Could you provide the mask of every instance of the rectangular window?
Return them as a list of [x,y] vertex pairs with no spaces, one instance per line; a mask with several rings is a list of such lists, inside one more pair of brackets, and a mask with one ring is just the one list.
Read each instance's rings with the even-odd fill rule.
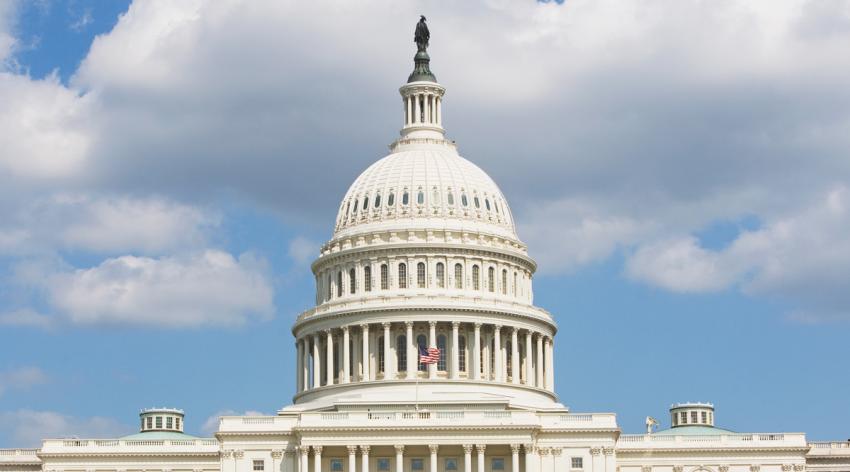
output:
[[458,470],[457,463],[457,459],[455,458],[446,458],[445,461],[445,465],[444,470],[447,471],[456,471]]
[[386,264],[382,264],[384,265],[381,265],[381,289],[383,290],[387,290],[389,285],[388,278],[388,267]]
[[691,423],[696,424],[698,423],[698,416],[696,411],[692,411],[691,414]]
[[437,285],[440,289],[445,287],[445,268],[443,263],[437,263],[436,268]]
[[420,471],[424,470],[424,460],[421,458],[415,458],[411,459],[411,470],[416,471]]
[[156,422],[156,428],[158,429],[162,429],[163,426],[162,417],[158,416],[156,418],[155,424]]
[[572,457],[571,460],[571,468],[574,469],[582,469],[583,467],[583,458],[581,457]]
[[331,472],[343,472],[343,463],[342,459],[331,459],[330,462],[330,468]]
[[403,289],[407,287],[407,268],[405,263],[400,263],[398,267],[398,287]]
[[166,428],[169,429],[173,429],[173,418],[171,417],[166,417]]
[[264,471],[264,461],[262,460],[253,460],[253,471]]
[[687,416],[686,412],[680,412],[680,424],[686,424],[687,422]]
[[426,282],[425,264],[421,262],[417,264],[417,282],[418,288],[425,288]]
[[390,470],[390,462],[388,458],[378,458],[377,461],[377,470],[381,472],[385,472]]
[[371,266],[367,266],[365,267],[364,268],[364,289],[368,292],[372,290],[371,270]]
[[500,471],[504,470],[504,459],[502,458],[492,458],[491,463],[491,470],[496,471]]
[[180,418],[175,418],[175,429],[180,429]]
[[701,422],[704,424],[708,423],[707,422],[707,412],[703,412],[705,411],[701,412]]
[[153,427],[153,418],[151,417],[147,417],[147,429],[152,429]]

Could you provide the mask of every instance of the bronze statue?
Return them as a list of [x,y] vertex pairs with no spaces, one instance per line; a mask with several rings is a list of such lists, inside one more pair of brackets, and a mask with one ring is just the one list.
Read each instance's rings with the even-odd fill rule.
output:
[[414,37],[414,41],[417,45],[418,51],[425,52],[429,44],[430,33],[428,28],[426,24],[426,19],[424,15],[421,15],[419,21],[416,26]]

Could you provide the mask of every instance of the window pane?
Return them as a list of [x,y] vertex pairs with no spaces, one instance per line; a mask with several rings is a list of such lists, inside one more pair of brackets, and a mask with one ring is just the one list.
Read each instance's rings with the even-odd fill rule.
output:
[[455,266],[455,282],[454,280],[455,289],[463,289],[463,270],[462,265],[458,263]]
[[466,373],[466,341],[465,336],[460,336],[458,341],[459,347],[458,345],[459,370]]
[[350,294],[354,294],[356,289],[356,273],[354,268],[351,268],[349,272],[349,276]]
[[417,203],[420,204],[424,204],[424,192],[423,192],[420,190],[417,195]]
[[581,457],[572,457],[571,460],[571,467],[574,469],[579,469],[583,468],[583,458]]
[[507,270],[503,270],[502,272],[502,276],[501,285],[502,294],[505,295],[507,294]]
[[396,349],[397,357],[397,369],[400,371],[407,371],[407,344],[406,335],[401,335],[397,337]]
[[390,465],[389,460],[388,458],[381,458],[377,459],[377,470],[382,472],[391,470],[390,469]]
[[437,371],[446,371],[446,335],[439,335],[437,338],[437,346],[440,351],[440,357],[437,366]]
[[407,278],[406,263],[400,263],[398,267],[398,273],[399,281],[398,279],[399,288],[407,288]]
[[421,262],[417,264],[417,284],[419,288],[425,288],[425,264]]
[[390,193],[388,197],[387,204],[390,208],[391,207],[394,205],[394,193]]
[[494,292],[494,282],[495,272],[493,267],[489,267],[491,268],[488,268],[488,289],[490,292]]
[[402,199],[402,204],[404,205],[408,205],[409,201],[409,194],[406,190],[403,194]]
[[381,198],[380,194],[377,194],[375,198],[374,204],[374,208],[379,208],[380,206]]
[[263,471],[264,469],[264,461],[262,460],[254,460],[253,463],[253,470],[256,471]]
[[331,459],[330,464],[330,468],[331,472],[342,472],[343,470],[343,461],[340,459]]
[[337,297],[341,297],[343,293],[343,291],[342,272],[340,270],[337,275]]
[[372,287],[371,288],[372,283],[371,278],[371,266],[368,266],[364,267],[364,288],[366,292],[371,291]]
[[492,458],[491,466],[491,470],[504,470],[504,459],[502,458]]
[[381,265],[381,289],[384,290],[388,289],[388,267],[386,264],[382,264],[384,265]]
[[442,263],[437,263],[436,268],[436,270],[437,284],[439,288],[443,288],[445,287],[445,283],[444,264]]
[[478,290],[480,289],[479,272],[479,267],[476,265],[474,265],[472,274],[473,280],[473,288],[474,290]]
[[382,373],[384,372],[385,361],[384,338],[383,336],[380,336],[377,341],[378,345],[378,371]]

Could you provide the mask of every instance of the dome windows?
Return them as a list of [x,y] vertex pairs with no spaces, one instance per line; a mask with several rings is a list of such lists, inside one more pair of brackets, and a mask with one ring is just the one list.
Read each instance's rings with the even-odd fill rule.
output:
[[369,196],[368,198],[368,195],[364,197],[363,202],[362,209],[363,207],[364,212],[368,210]]
[[405,263],[400,263],[398,267],[398,284],[399,288],[407,288],[407,267]]
[[490,211],[491,209],[490,203],[488,198],[487,200],[485,197],[485,206],[487,211]]
[[421,205],[424,204],[424,193],[421,188],[420,188],[417,194],[417,204]]
[[359,200],[355,198],[353,208],[352,215],[356,214],[358,210],[358,206]]
[[468,205],[468,201],[467,197],[465,193],[462,193],[461,198],[461,202],[464,207],[467,207]]
[[407,206],[409,203],[409,193],[406,189],[403,193],[402,198],[402,205]]
[[447,194],[447,201],[449,205],[454,205],[454,198],[453,194],[451,190],[449,190]]
[[425,288],[426,284],[426,271],[424,262],[419,262],[417,265],[417,284],[418,288]]
[[376,194],[374,202],[374,208],[379,208],[381,203],[381,196],[379,192],[378,194]]
[[480,290],[480,270],[478,265],[473,265],[472,272],[472,278],[473,290]]
[[460,263],[456,263],[454,269],[454,289],[463,289],[463,267]]
[[474,202],[475,208],[479,209],[480,207],[480,203],[479,199],[477,195],[475,195],[474,198]]
[[394,193],[392,192],[389,193],[387,200],[387,206],[390,207],[394,206]]
[[441,262],[436,263],[436,273],[437,285],[440,289],[445,287],[445,265]]

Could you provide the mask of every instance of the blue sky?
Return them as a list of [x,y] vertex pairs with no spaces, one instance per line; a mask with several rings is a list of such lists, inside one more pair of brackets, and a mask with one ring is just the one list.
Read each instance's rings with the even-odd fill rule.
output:
[[[668,423],[666,409],[673,401],[714,401],[718,425],[740,431],[803,431],[816,440],[848,438],[850,300],[845,290],[850,271],[850,160],[850,94],[843,85],[850,72],[834,55],[850,46],[850,8],[846,3],[730,2],[714,11],[699,3],[657,0],[648,3],[603,1],[504,5],[370,4],[356,10],[328,2],[303,5],[253,3],[52,1],[5,3],[0,12],[0,143],[0,333],[0,447],[31,446],[42,436],[133,433],[138,408],[172,405],[187,410],[187,432],[208,435],[209,419],[223,412],[272,412],[289,403],[294,389],[294,347],[289,325],[314,299],[309,265],[319,244],[329,237],[337,203],[360,170],[383,155],[399,128],[397,88],[409,73],[412,27],[421,10],[432,25],[432,67],[446,88],[445,125],[464,155],[490,173],[505,192],[540,271],[535,280],[535,303],[553,313],[561,329],[556,339],[556,384],[561,400],[575,411],[615,411],[625,432],[640,432],[646,414]],[[487,59],[498,49],[500,65]]]

